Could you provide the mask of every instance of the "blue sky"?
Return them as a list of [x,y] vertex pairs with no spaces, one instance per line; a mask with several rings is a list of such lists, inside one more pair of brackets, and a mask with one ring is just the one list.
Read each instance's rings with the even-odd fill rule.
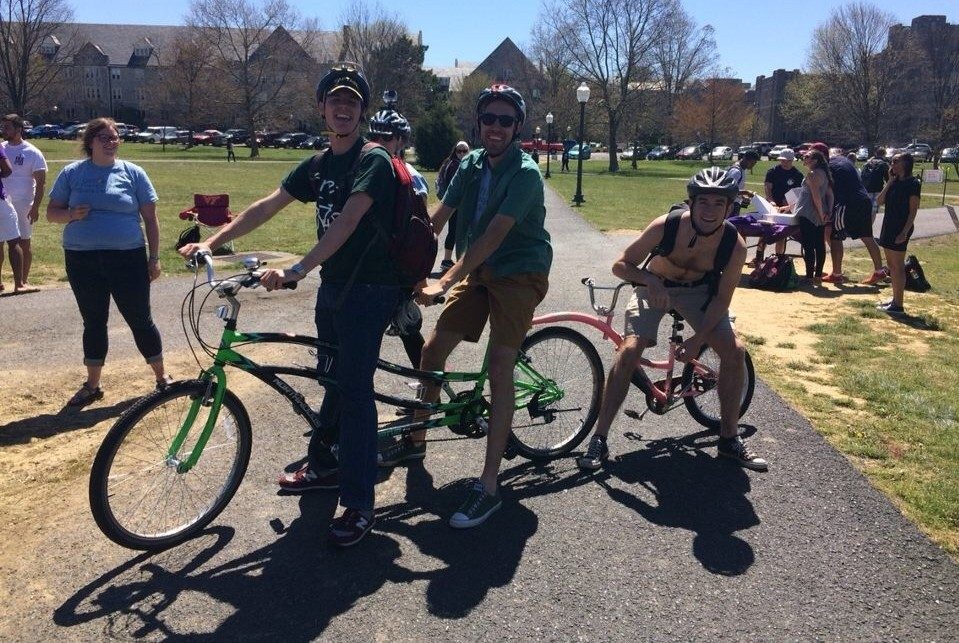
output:
[[[721,64],[743,80],[753,83],[757,75],[768,75],[777,68],[794,69],[804,67],[811,35],[817,25],[825,20],[836,3],[832,0],[765,0],[761,2],[717,2],[713,0],[684,0],[685,7],[702,23],[712,24],[715,29]],[[484,0],[468,10],[454,0],[417,0],[404,3],[392,3],[411,30],[421,30],[428,48],[426,64],[440,66],[452,65],[454,59],[479,62],[507,36],[522,47],[528,42],[530,29],[540,12],[540,3],[529,0]],[[182,24],[184,15],[189,11],[189,0],[167,0],[163,2],[118,2],[114,0],[73,0],[73,5],[77,22],[124,24]],[[929,14],[946,15],[950,23],[959,23],[959,3],[955,0],[913,0],[895,3],[884,0],[874,3],[907,25],[913,17]],[[323,29],[337,29],[343,7],[353,3],[348,0],[289,0],[302,14],[319,18]],[[326,13],[317,16],[319,8]]]

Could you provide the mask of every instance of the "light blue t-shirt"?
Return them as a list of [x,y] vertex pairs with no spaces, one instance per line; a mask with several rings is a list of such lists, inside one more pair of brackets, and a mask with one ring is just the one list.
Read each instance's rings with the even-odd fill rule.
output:
[[111,166],[98,166],[88,159],[69,164],[61,171],[50,193],[50,199],[65,203],[70,207],[81,205],[90,205],[89,213],[84,219],[68,223],[63,231],[63,247],[68,250],[129,250],[146,246],[139,211],[142,204],[154,203],[158,200],[157,194],[145,171],[139,166],[119,159]]

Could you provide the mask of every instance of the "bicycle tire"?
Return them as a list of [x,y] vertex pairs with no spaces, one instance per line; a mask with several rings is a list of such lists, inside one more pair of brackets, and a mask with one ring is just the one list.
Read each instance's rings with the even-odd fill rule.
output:
[[[718,391],[715,385],[711,385],[708,391],[700,395],[684,398],[684,403],[688,411],[696,422],[714,431],[718,431],[720,427],[720,417]],[[739,415],[741,419],[749,409],[755,386],[755,374],[751,357],[747,350],[744,354],[745,365],[744,384]],[[704,345],[697,359],[718,374],[720,369],[719,358],[715,351]],[[686,364],[682,374],[682,383],[684,390],[692,382],[694,375],[692,364]]]
[[[562,398],[533,409],[532,402],[516,410],[510,440],[517,453],[530,460],[548,460],[567,454],[579,445],[589,433],[598,415],[604,383],[603,364],[595,347],[587,338],[570,328],[555,326],[537,330],[526,337],[521,348],[520,359],[526,359],[538,375],[554,382],[562,387]],[[529,380],[518,366],[513,372],[518,384]],[[541,427],[550,427],[548,432]]]
[[[252,432],[248,414],[240,401],[231,391],[226,391],[213,431],[196,465],[189,472],[179,473],[174,462],[168,461],[167,451],[194,399],[207,392],[207,381],[191,380],[175,383],[140,400],[124,413],[107,433],[95,457],[89,480],[89,500],[94,519],[102,532],[112,541],[129,549],[155,551],[180,544],[198,533],[220,514],[230,502],[245,474],[251,451]],[[209,406],[203,405],[194,422],[194,427],[178,451],[182,458],[189,454],[208,416]]]

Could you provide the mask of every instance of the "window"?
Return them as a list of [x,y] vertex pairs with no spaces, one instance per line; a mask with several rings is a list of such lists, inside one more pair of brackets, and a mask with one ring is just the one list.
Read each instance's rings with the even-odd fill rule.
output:
[[114,87],[112,93],[112,98],[115,100],[122,100],[122,92],[121,88],[117,87]]
[[112,68],[111,71],[111,78],[114,80],[119,80],[121,76],[120,69],[118,68]]

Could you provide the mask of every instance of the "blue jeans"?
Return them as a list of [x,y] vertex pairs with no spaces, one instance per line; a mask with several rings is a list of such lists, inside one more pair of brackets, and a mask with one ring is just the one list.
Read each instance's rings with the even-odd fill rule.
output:
[[[333,442],[338,428],[340,493],[340,504],[345,507],[371,512],[374,505],[374,488],[377,472],[377,413],[374,400],[373,378],[384,333],[401,296],[400,287],[368,284],[353,284],[345,294],[343,284],[321,284],[317,296],[315,319],[318,339],[338,345],[329,374],[336,379],[336,385],[326,389],[320,412],[321,430],[312,434],[309,449],[309,464],[314,470],[318,451]],[[326,360],[320,355],[320,368],[324,367]]]

